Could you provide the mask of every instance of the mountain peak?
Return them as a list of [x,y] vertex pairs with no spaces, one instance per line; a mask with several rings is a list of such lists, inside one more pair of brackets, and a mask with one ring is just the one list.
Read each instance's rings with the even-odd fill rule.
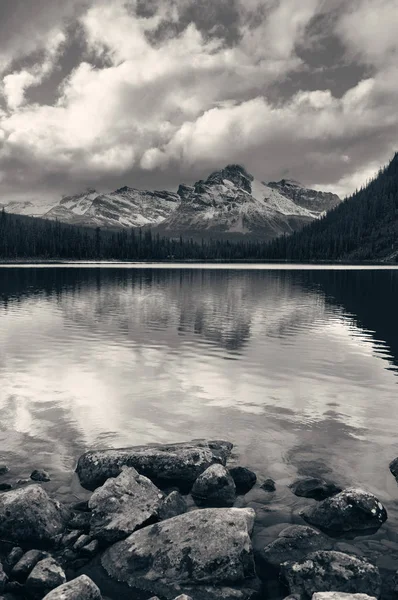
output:
[[244,166],[237,164],[228,164],[226,167],[218,171],[213,172],[207,179],[205,183],[209,185],[216,184],[222,184],[225,179],[229,180],[237,186],[243,189],[249,193],[251,193],[251,183],[255,178],[249,173],[248,173]]

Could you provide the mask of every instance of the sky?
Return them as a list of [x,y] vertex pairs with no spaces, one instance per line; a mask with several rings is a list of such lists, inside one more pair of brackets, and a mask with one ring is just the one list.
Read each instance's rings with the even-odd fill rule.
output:
[[67,0],[0,0],[0,202],[23,199],[36,200],[80,192],[89,187],[105,192],[125,185],[149,189],[176,189],[179,183],[192,183],[229,163],[239,163],[261,181],[291,178],[318,189],[336,192],[343,197],[368,181],[398,150],[398,0]]

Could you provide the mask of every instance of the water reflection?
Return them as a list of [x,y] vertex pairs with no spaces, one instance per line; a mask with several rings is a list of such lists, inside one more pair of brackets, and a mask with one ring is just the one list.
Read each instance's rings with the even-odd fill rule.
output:
[[398,417],[395,410],[398,334],[395,308],[398,297],[398,272],[383,271],[168,269],[97,269],[62,268],[0,269],[0,441],[4,461],[13,465],[12,477],[24,477],[36,466],[47,468],[55,475],[51,486],[69,495],[71,472],[77,455],[89,446],[111,446],[180,440],[196,437],[225,437],[235,442],[239,458],[262,474],[287,482],[311,462],[338,475],[342,482],[364,484],[388,503],[396,493],[387,468],[395,441]]

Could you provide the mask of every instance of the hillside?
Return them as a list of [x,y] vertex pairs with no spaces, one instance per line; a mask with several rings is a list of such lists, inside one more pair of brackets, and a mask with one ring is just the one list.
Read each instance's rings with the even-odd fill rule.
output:
[[380,170],[377,176],[365,187],[356,192],[318,221],[310,224],[299,232],[272,241],[265,252],[266,258],[303,261],[312,260],[373,260],[396,261],[398,254],[398,152],[387,166]]
[[201,180],[192,185],[181,184],[177,192],[141,190],[125,186],[109,193],[104,193],[89,189],[79,194],[44,203],[27,201],[7,203],[6,199],[1,200],[7,212],[45,218],[79,226],[98,227],[109,229],[122,229],[147,227],[153,228],[153,233],[170,237],[233,239],[250,239],[269,240],[285,233],[291,233],[316,219],[339,203],[340,199],[334,194],[311,190],[299,183],[286,180],[269,184],[257,180],[240,165],[228,165],[223,169],[214,172],[205,180]]

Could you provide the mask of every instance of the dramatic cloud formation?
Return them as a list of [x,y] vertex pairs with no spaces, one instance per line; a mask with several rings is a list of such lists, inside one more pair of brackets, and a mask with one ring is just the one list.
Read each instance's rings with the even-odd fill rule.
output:
[[398,146],[398,13],[395,0],[254,0],[76,0],[66,3],[59,0],[37,0],[34,10],[23,0],[3,0],[0,12],[0,196],[7,198],[29,198],[70,193],[92,185],[105,189],[127,184],[139,187],[174,187],[181,181],[189,182],[232,161],[242,163],[260,179],[267,180],[290,176],[309,184],[344,194],[365,182]]

